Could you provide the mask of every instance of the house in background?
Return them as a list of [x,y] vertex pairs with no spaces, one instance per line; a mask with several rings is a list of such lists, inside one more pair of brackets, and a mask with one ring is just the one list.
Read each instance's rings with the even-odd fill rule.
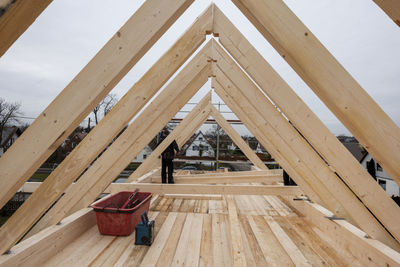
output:
[[400,188],[397,184],[397,183],[392,180],[386,171],[373,159],[371,155],[367,152],[361,159],[360,162],[364,168],[366,168],[373,178],[375,178],[381,187],[391,196],[395,196],[399,197],[400,195]]
[[184,150],[183,154],[186,156],[193,157],[214,157],[215,153],[212,147],[208,141],[206,139],[203,133],[200,131],[198,134],[193,136],[184,146]]
[[141,163],[145,161],[147,157],[151,154],[153,150],[151,149],[149,145],[147,145],[135,158],[132,162],[139,163]]
[[7,150],[16,140],[22,133],[22,131],[16,126],[5,126],[2,133],[2,141],[0,145],[0,156],[2,156]]

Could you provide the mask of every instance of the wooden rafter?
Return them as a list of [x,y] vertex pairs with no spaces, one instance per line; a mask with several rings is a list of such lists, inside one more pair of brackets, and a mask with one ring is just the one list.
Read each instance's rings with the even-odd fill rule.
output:
[[9,48],[29,27],[37,18],[47,7],[53,0],[40,0],[28,1],[20,0],[13,3],[7,11],[0,18],[0,57],[4,55]]
[[165,83],[205,40],[206,32],[212,29],[212,11],[210,6],[179,39],[143,76],[126,94],[116,105],[85,138],[49,176],[44,182],[38,191],[34,194],[20,207],[0,230],[0,237],[6,233],[13,232],[16,236],[16,240],[27,231],[60,196],[68,187],[106,147],[112,140],[156,93]]
[[[295,93],[290,87],[268,63],[236,28],[217,7],[214,7],[214,32],[218,32],[219,40],[224,47],[276,105],[311,144],[346,183],[357,196],[387,228],[392,229],[398,228],[398,221],[400,221],[400,208],[376,182],[354,157]],[[396,233],[400,230],[394,230]],[[400,236],[397,236],[398,241]]]
[[0,159],[0,208],[4,205],[25,182],[56,149],[93,109],[136,63],[186,9],[194,0],[180,0],[171,2],[167,1],[149,0],[144,3],[137,11],[84,68],[74,79],[56,98],[30,126],[5,154]]
[[79,185],[74,190],[68,191],[40,221],[36,225],[32,230],[35,232],[49,226],[57,223],[67,215],[72,213],[91,204],[120,173],[131,161],[151,140],[167,123],[207,80],[211,70],[208,60],[210,45],[208,44],[186,65],[161,93],[97,160],[80,178],[77,183]]
[[346,127],[395,181],[400,185],[400,139],[400,129],[393,121],[376,103],[311,32],[281,0],[232,0],[237,6],[298,74]]

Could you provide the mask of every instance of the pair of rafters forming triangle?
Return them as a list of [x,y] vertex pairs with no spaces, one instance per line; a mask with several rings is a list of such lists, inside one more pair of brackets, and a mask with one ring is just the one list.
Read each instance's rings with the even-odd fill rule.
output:
[[[369,235],[396,249],[400,246],[388,233],[400,241],[399,209],[360,166],[300,99],[216,7],[211,6],[186,33],[187,43],[177,43],[177,59],[171,59],[172,63],[164,60],[160,68],[161,79],[144,77],[144,83],[138,87],[150,87],[153,91],[137,101],[137,105],[142,107],[179,67],[204,40],[206,32],[218,35],[221,43],[264,92],[274,102],[290,121],[286,120],[218,44],[206,45],[153,102],[83,175],[78,181],[35,227],[36,231],[61,220],[65,215],[90,204],[111,182],[130,161],[166,123],[205,81],[211,72],[211,63],[216,76],[213,81],[225,103],[230,102],[232,111],[238,110],[247,122],[247,127],[279,162],[313,200],[322,202],[337,215],[342,215],[352,220]],[[157,40],[190,4],[190,0],[164,1],[148,0],[129,20],[0,159],[0,205],[3,206],[44,161]],[[281,0],[232,0],[265,37],[331,110],[381,164],[396,182],[400,182],[400,153],[400,130],[290,10]],[[37,209],[27,210],[30,219],[26,222],[11,218],[0,230],[0,252],[4,252],[22,236],[43,211],[44,205]],[[67,160],[58,174],[88,166],[92,154],[98,154],[116,134],[111,129],[100,131],[107,123],[106,119],[99,129],[97,138],[103,138],[101,144],[92,150],[77,152]],[[63,192],[65,188],[56,185],[63,177],[55,176],[49,183],[43,183],[37,191],[45,192],[53,187],[45,187],[50,183],[56,190],[52,197]],[[118,122],[116,130],[120,131],[130,119],[126,117]],[[127,104],[134,103],[132,98],[114,111],[114,115]],[[38,196],[35,201],[46,198]],[[171,101],[171,95],[178,98]],[[16,214],[22,218],[22,211]],[[167,74],[170,65],[172,72]]]
[[181,148],[194,133],[204,122],[211,115],[221,127],[242,151],[253,164],[263,170],[269,170],[266,166],[244,141],[240,136],[213,105],[209,102],[212,100],[207,98],[202,100],[182,121],[168,136],[151,154],[131,175],[125,182],[133,182],[151,170],[154,163],[165,149],[175,140],[180,148]]
[[[50,175],[30,198],[20,207],[0,230],[0,236],[4,233],[13,233],[6,236],[15,236],[12,240],[18,240],[18,236],[23,236],[44,213],[79,176],[96,158],[117,135],[140,110],[172,76],[206,39],[206,32],[211,30],[212,24],[212,10],[210,7],[199,17],[179,39],[143,76],[126,94],[116,105],[85,138]],[[9,181],[8,176],[1,176],[1,179],[7,178]],[[16,177],[16,173],[11,177]],[[5,194],[6,192],[0,191]]]

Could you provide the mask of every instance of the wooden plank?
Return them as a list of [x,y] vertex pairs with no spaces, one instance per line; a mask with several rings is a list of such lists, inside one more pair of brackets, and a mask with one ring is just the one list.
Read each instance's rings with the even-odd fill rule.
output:
[[176,220],[178,214],[173,212],[170,212],[166,220],[162,226],[159,232],[156,236],[154,241],[152,245],[147,252],[147,253],[144,258],[140,265],[141,266],[154,266],[157,262],[167,241]]
[[277,149],[273,143],[266,139],[258,128],[246,113],[235,103],[230,95],[224,89],[222,85],[214,78],[212,80],[212,86],[216,92],[221,98],[252,133],[257,139],[281,165],[304,191],[308,197],[317,203],[323,203],[318,196],[311,187],[302,177],[295,168],[292,168],[288,161],[282,156],[280,150]]
[[244,248],[240,227],[240,221],[239,223],[235,202],[233,196],[229,195],[231,196],[227,196],[228,210],[230,226],[230,234],[232,239],[231,244],[232,246],[233,266],[239,266],[237,267],[247,266],[245,257]]
[[[214,73],[218,73],[217,80],[223,71],[218,72],[219,66],[228,74],[230,79],[236,83],[240,93],[236,95],[236,99],[240,99],[237,104],[247,108],[251,105],[257,110],[256,116],[264,117],[264,120],[270,123],[260,125],[266,130],[265,135],[273,136],[273,131],[276,131],[285,142],[289,144],[297,156],[297,160],[301,160],[310,171],[309,176],[312,172],[315,176],[313,183],[319,179],[320,183],[316,189],[320,190],[324,188],[344,209],[343,216],[347,219],[357,224],[370,235],[387,244],[394,248],[400,249],[399,244],[376,219],[360,200],[354,194],[341,179],[339,179],[333,170],[329,168],[319,155],[300,134],[275,108],[269,101],[228,56],[224,50],[216,43],[213,43],[218,68],[215,68]],[[395,234],[398,227],[398,225],[391,229]],[[230,95],[237,91],[230,87]],[[332,206],[327,206],[332,210]],[[333,203],[334,207],[338,204]],[[322,176],[325,179],[321,180]]]
[[268,63],[224,15],[217,7],[214,7],[214,31],[219,33],[219,40],[241,66],[279,108],[291,122],[323,157],[328,163],[339,175],[353,191],[373,213],[390,231],[399,240],[397,234],[400,230],[398,222],[400,219],[400,208],[378,184],[377,184],[363,167],[296,94],[290,87]]
[[13,3],[10,7],[0,18],[0,57],[4,55],[6,52],[13,44],[29,27],[39,16],[47,7],[53,0],[36,0],[34,1],[17,1]]
[[357,259],[365,265],[388,266],[395,266],[400,265],[400,253],[396,251],[376,240],[370,238],[364,233],[344,220],[329,220],[328,218],[333,216],[333,214],[324,208],[314,203],[310,203],[307,201],[294,201],[290,200],[290,203],[305,216],[312,223],[324,232],[331,240],[330,245],[339,251],[345,250],[349,252]]
[[183,231],[185,222],[186,222],[187,214],[183,213],[179,213],[175,222],[171,230],[171,232],[164,248],[163,248],[156,265],[157,266],[159,267],[170,266],[174,257],[175,253],[176,250],[180,240],[181,235]]
[[302,253],[290,238],[283,230],[275,220],[268,216],[264,216],[264,218],[273,233],[296,266],[312,266],[308,260],[306,259]]
[[166,194],[165,193],[164,198],[183,199],[204,200],[222,200],[222,196],[221,195],[201,194]]
[[267,264],[274,266],[295,266],[291,260],[285,251],[282,247],[280,243],[275,237],[266,223],[262,216],[247,216],[250,226],[259,245],[262,251]]
[[208,214],[205,214],[203,218],[203,224],[201,241],[200,252],[199,263],[199,267],[212,266],[213,260],[213,241],[214,239],[212,233],[212,216]]
[[12,247],[11,253],[2,255],[0,257],[0,265],[9,266],[21,266],[32,265],[39,266],[45,263],[47,259],[48,259],[60,251],[71,242],[82,234],[96,224],[95,214],[92,209],[88,208],[80,211],[66,218],[59,224],[48,228],[34,236]]
[[182,147],[191,136],[192,131],[198,129],[198,125],[203,123],[209,116],[210,111],[207,104],[211,102],[211,91],[203,97],[203,98],[192,110],[181,122],[157,147],[150,155],[129,177],[125,182],[132,182],[136,180],[141,176],[148,172],[148,171],[164,150],[175,140],[176,140],[178,147]]
[[218,124],[225,132],[241,150],[245,155],[254,165],[263,170],[267,170],[268,168],[242,138],[233,128],[213,105],[210,105],[211,113],[212,117],[215,119]]
[[[179,178],[175,177],[174,180],[175,184],[201,184],[234,183],[247,183],[258,182],[267,184],[271,184],[284,181],[282,180],[284,179],[280,176],[271,176],[267,177],[263,176],[243,177],[217,177],[213,176],[210,178],[198,178],[194,177],[186,178]],[[154,183],[159,183],[161,182],[161,178],[154,178],[150,181]]]
[[210,8],[203,14],[196,21],[184,34],[146,73],[126,94],[116,105],[84,139],[52,173],[47,178],[38,192],[30,197],[10,219],[10,222],[4,226],[4,231],[9,232],[9,226],[13,228],[12,233],[18,239],[19,236],[23,235],[60,196],[67,188],[108,145],[112,140],[156,93],[186,60],[200,45],[205,39],[205,33],[211,26],[211,13]]
[[199,178],[204,177],[208,177],[207,178],[216,176],[219,177],[239,177],[248,176],[246,177],[255,176],[281,176],[282,178],[282,173],[283,173],[282,169],[277,169],[273,170],[269,170],[249,171],[232,171],[227,173],[215,172],[214,171],[197,174],[178,174],[174,177],[183,178],[197,177]]
[[312,33],[281,0],[266,1],[252,0],[248,1],[238,0],[232,0],[236,5],[297,73],[355,137],[360,143],[400,186],[400,152],[400,129],[393,121],[379,106]]
[[211,228],[212,236],[212,246],[213,252],[212,250],[213,255],[212,264],[214,266],[225,266],[224,263],[222,248],[223,241],[222,240],[222,235],[220,225],[222,223],[220,214],[211,214],[212,222],[212,230]]
[[[246,216],[241,216],[240,219],[241,225],[243,228],[243,233],[249,245],[249,250],[251,251],[247,251],[246,256],[247,262],[249,262],[253,261],[257,264],[255,266],[264,266],[268,266],[267,262],[259,245],[248,220]],[[254,265],[249,264],[250,266],[254,266]]]
[[73,189],[67,192],[39,222],[32,230],[36,231],[55,223],[67,214],[84,207],[87,207],[97,196],[103,192],[106,188],[144,147],[151,141],[152,137],[156,135],[170,119],[195,93],[207,80],[210,70],[206,55],[210,46],[206,45],[202,49],[179,73],[156,98],[101,156],[94,163],[80,178]]
[[[53,101],[6,152],[0,159],[0,208],[4,205],[25,182],[83,120],[93,109],[136,63],[186,9],[194,0],[182,0],[174,1],[173,4],[156,0],[151,0],[145,2],[137,11],[70,83]],[[0,253],[6,251],[14,242],[6,241],[2,236]]]
[[400,3],[396,0],[372,0],[394,21],[400,28]]
[[142,183],[138,184],[112,184],[110,187],[111,193],[114,193],[122,191],[134,191],[137,187],[141,191],[150,192],[157,194],[196,194],[221,194],[244,195],[301,195],[302,191],[296,186],[278,186],[274,185],[268,186],[260,185],[262,186],[244,185],[213,185],[193,184],[189,185],[183,184],[149,184]]

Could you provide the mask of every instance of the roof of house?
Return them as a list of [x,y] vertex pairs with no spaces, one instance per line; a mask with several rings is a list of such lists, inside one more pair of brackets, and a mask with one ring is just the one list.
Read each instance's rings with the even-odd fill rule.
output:
[[361,148],[360,144],[358,143],[343,143],[343,144],[351,153],[359,162],[365,157],[365,154]]

